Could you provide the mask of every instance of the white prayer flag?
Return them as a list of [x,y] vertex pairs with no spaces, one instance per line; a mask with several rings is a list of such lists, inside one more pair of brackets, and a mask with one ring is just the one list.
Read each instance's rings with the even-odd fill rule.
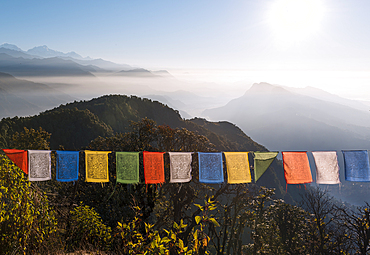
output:
[[170,183],[189,182],[192,178],[191,173],[192,169],[191,165],[192,161],[192,152],[169,152],[170,160]]
[[321,184],[338,184],[340,183],[339,174],[339,169],[337,157],[337,153],[334,151],[318,151],[316,152],[312,152],[315,161],[316,167],[316,183]]
[[28,161],[29,159],[28,169],[29,181],[43,181],[50,180],[51,178],[51,151],[47,150],[28,150]]

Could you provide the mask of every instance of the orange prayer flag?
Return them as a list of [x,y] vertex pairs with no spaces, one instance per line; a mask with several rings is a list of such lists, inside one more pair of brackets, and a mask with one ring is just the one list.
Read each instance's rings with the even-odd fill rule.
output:
[[308,159],[307,154],[306,152],[282,152],[283,158],[283,163],[286,182],[288,184],[298,184],[311,183],[312,181],[312,177]]
[[8,158],[14,162],[16,166],[17,166],[21,169],[27,174],[28,174],[28,161],[27,152],[26,150],[8,149],[3,149],[4,153],[8,156]]
[[148,152],[144,151],[143,154],[144,173],[145,181],[146,184],[153,184],[164,183],[164,161],[163,156],[164,152]]

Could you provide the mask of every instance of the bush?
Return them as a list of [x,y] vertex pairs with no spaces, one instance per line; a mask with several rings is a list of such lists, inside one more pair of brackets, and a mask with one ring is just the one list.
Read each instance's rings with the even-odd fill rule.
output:
[[51,235],[56,232],[57,221],[55,217],[55,212],[49,207],[49,203],[46,194],[40,190],[25,178],[23,171],[17,167],[4,155],[0,155],[0,245],[2,254],[6,254],[10,252],[17,253],[31,253],[40,252],[41,249],[47,247],[52,240]]
[[109,250],[111,243],[111,228],[103,224],[102,220],[98,213],[95,210],[95,209],[81,203],[71,212],[71,219],[70,223],[71,225],[69,235],[67,242],[70,246],[70,248],[77,249]]

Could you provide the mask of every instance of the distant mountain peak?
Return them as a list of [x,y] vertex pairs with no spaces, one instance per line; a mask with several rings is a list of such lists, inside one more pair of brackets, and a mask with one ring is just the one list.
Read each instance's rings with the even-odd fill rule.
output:
[[138,77],[161,77],[159,76],[154,74],[150,71],[146,69],[142,68],[136,68],[134,69],[126,70],[122,70],[114,74],[115,75],[125,76]]
[[41,49],[50,50],[47,46],[48,45],[42,45],[44,46],[40,46],[34,47],[34,49],[41,48]]
[[288,91],[283,88],[279,86],[273,85],[265,82],[262,82],[258,83],[254,83],[250,89],[248,90],[247,90],[246,94],[258,94],[275,93],[288,93]]
[[138,73],[150,73],[150,71],[146,69],[142,68],[134,68],[136,69],[127,70],[123,70],[120,72],[128,72],[135,73],[133,72]]
[[23,52],[22,49],[21,49],[17,46],[13,44],[6,43],[2,43],[4,44],[0,45],[0,48],[4,48],[12,50],[19,51]]
[[51,49],[46,45],[41,45],[43,46],[37,46],[33,48],[28,50],[27,53],[34,55],[36,55],[42,57],[50,58],[51,57],[71,57],[77,59],[82,59],[80,60],[86,59],[80,55],[73,51],[71,52],[65,53]]

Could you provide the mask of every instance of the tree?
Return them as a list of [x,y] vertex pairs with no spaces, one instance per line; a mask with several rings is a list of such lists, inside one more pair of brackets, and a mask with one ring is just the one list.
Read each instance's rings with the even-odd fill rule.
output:
[[266,248],[268,254],[304,254],[307,252],[308,236],[307,234],[309,229],[310,224],[309,215],[306,211],[299,207],[288,204],[281,200],[275,200],[273,204],[269,206],[266,216],[266,223],[268,226],[268,232],[264,234],[268,236],[268,240],[263,240],[270,245]]
[[302,197],[302,206],[311,214],[311,228],[309,237],[310,243],[310,253],[315,254],[332,254],[334,251],[340,253],[340,252],[349,250],[350,245],[347,240],[345,231],[344,231],[343,226],[338,220],[338,211],[336,204],[334,203],[335,199],[329,196],[326,192],[319,188],[309,188]]
[[340,221],[338,222],[345,227],[346,231],[345,236],[348,241],[353,244],[355,249],[357,249],[357,254],[367,254],[370,250],[370,205],[366,202],[366,206],[360,206],[353,210],[347,207],[342,206],[335,208],[339,211],[339,215]]
[[51,236],[56,232],[57,221],[55,217],[55,211],[49,206],[49,202],[45,193],[26,179],[22,170],[17,167],[7,158],[3,155],[0,155],[0,241],[1,253],[6,254],[12,252],[34,253],[39,252],[43,248],[45,248],[45,244],[52,240]]
[[50,149],[49,144],[49,140],[51,136],[51,134],[47,132],[40,127],[36,130],[32,128],[28,130],[25,126],[23,132],[16,132],[12,137],[10,141],[10,147],[13,148],[29,150],[46,150]]

